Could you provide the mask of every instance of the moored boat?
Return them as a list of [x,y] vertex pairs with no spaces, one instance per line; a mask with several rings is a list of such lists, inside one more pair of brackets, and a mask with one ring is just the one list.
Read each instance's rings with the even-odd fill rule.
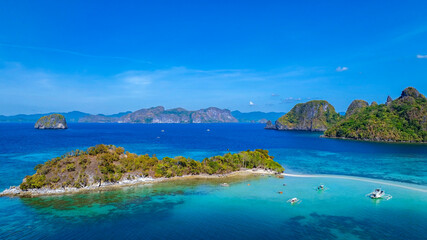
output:
[[372,192],[366,195],[368,196],[372,199],[383,199],[383,198],[387,200],[391,199],[392,197],[392,196],[387,194],[386,196],[385,192],[380,188],[375,189],[373,192]]

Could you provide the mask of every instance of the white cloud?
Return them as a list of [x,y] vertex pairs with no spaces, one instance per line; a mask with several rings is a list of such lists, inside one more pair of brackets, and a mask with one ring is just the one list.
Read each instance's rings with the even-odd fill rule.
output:
[[422,55],[418,54],[416,57],[419,59],[427,58],[427,55]]
[[[270,93],[272,98],[279,100],[280,96],[274,93],[275,89],[279,89],[285,86],[297,86],[319,82],[320,78],[310,76],[317,69],[286,69],[278,71],[260,72],[242,69],[228,69],[208,70],[190,69],[183,67],[174,67],[165,69],[143,70],[131,70],[107,76],[70,74],[58,73],[43,69],[26,68],[18,63],[0,63],[0,114],[9,114],[57,111],[64,111],[79,110],[92,113],[112,113],[127,110],[135,110],[145,107],[163,105],[170,108],[175,107],[185,107],[191,109],[197,109],[212,106],[242,110],[261,105],[266,93]],[[249,95],[262,102],[256,104],[251,100],[249,104],[243,105]]]
[[336,71],[339,72],[347,71],[348,69],[348,67],[342,67],[340,66],[336,68]]
[[116,77],[118,80],[131,85],[150,85],[154,77],[149,74],[144,73],[144,72],[133,71],[130,71],[126,72],[116,75]]

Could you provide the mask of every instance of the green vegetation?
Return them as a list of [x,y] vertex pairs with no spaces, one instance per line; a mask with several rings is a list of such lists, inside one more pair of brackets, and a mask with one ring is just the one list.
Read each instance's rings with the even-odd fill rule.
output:
[[41,117],[37,122],[36,121],[35,128],[40,129],[50,129],[63,128],[67,128],[67,126],[66,121],[64,116],[60,114],[53,114],[45,116]]
[[365,140],[382,141],[411,142],[427,142],[427,99],[414,88],[410,87],[404,90],[399,98],[386,104],[374,105],[368,106],[360,109],[352,115],[347,117],[326,131],[325,136],[330,137],[334,137]]
[[329,127],[337,122],[341,119],[340,115],[336,112],[333,106],[326,101],[322,100],[315,100],[305,103],[300,103],[296,105],[292,108],[290,112],[279,118],[276,122],[276,128],[279,130],[297,130],[320,131],[325,131]]
[[101,144],[94,147],[90,147],[86,151],[76,150],[59,157],[50,160],[35,167],[36,172],[34,175],[26,177],[20,187],[23,190],[46,187],[53,189],[64,187],[74,187],[78,188],[94,184],[105,182],[115,182],[126,179],[130,180],[140,177],[167,178],[186,175],[213,174],[225,174],[244,169],[252,169],[256,168],[267,169],[282,173],[285,169],[269,155],[267,150],[244,151],[237,153],[228,153],[222,156],[216,156],[209,158],[205,158],[202,162],[180,156],[173,158],[166,157],[160,160],[155,155],[151,156],[147,155],[139,155],[127,152],[123,148],[110,145],[105,145]]
[[358,112],[361,109],[370,105],[365,101],[363,100],[354,100],[349,106],[347,109],[345,116],[347,117],[353,115],[353,114]]

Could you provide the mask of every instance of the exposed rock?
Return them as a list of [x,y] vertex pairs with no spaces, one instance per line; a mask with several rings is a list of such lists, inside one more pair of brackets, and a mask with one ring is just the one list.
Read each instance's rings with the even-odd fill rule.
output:
[[191,116],[191,122],[194,123],[223,123],[238,122],[237,119],[232,116],[230,111],[226,109],[222,110],[214,107],[210,107],[210,108],[198,110],[192,113]]
[[387,98],[386,105],[389,105],[393,100],[389,95]]
[[34,128],[39,129],[65,129],[69,128],[67,126],[66,120],[64,116],[60,114],[53,114],[45,116],[44,116],[39,119],[35,124]]
[[[269,121],[268,120],[264,118],[257,121],[257,123],[260,123],[265,124]],[[255,122],[255,121],[254,120],[254,122]]]
[[407,87],[407,88],[403,90],[400,97],[398,98],[411,97],[412,97],[416,99],[417,98],[424,98],[425,100],[425,96],[418,92],[418,90],[412,87]]
[[335,110],[333,106],[324,100],[315,100],[304,103],[300,103],[296,105],[292,108],[290,112],[281,117],[276,121],[275,126],[277,130],[294,130],[317,131],[325,131],[327,128],[342,118]]
[[424,95],[420,94],[415,88],[409,87],[402,91],[401,96],[395,100],[390,101],[390,96],[386,105],[383,104],[377,105],[372,104],[363,111],[359,111],[334,125],[325,132],[325,136],[330,137],[375,141],[396,142],[427,142],[427,100]]
[[153,107],[154,108],[143,109],[139,110],[116,119],[112,119],[111,122],[128,123],[225,123],[238,122],[237,119],[232,116],[230,111],[226,109],[220,109],[212,107],[206,109],[202,109],[195,111],[189,111],[182,108],[178,108],[166,110],[163,106]]
[[345,115],[348,116],[349,116],[355,113],[361,109],[365,107],[369,106],[368,102],[367,102],[363,100],[353,100],[351,104],[349,106],[347,110]]
[[273,123],[269,120],[268,120],[265,127],[263,128],[267,129],[271,129],[275,130],[276,128],[275,124],[274,126]]

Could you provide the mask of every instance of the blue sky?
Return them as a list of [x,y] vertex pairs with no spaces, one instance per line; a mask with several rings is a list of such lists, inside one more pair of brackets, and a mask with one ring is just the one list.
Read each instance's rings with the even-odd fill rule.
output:
[[326,99],[339,111],[344,111],[353,99],[384,102],[389,94],[395,99],[406,86],[413,86],[427,95],[427,1],[196,1],[113,1],[94,3],[87,1],[7,1],[0,2],[0,114],[55,112],[78,110],[91,113],[113,113],[161,105],[167,108],[182,107],[192,110],[212,106],[244,111],[289,111],[296,103],[317,99]]

